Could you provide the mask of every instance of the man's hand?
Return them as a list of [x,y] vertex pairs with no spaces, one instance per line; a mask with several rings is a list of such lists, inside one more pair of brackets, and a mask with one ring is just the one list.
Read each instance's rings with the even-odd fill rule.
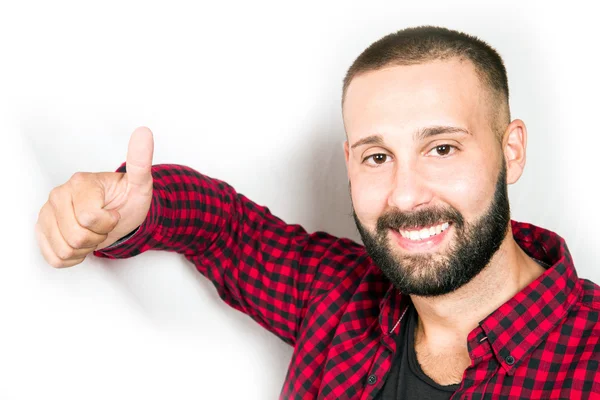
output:
[[89,253],[108,246],[135,229],[144,222],[151,205],[153,186],[151,171],[154,144],[152,133],[148,128],[140,127],[135,130],[130,138],[126,160],[127,173],[89,173],[79,172],[74,174],[67,183],[54,188],[50,193],[48,201],[41,208],[35,228],[37,240],[45,260],[51,265],[58,268],[74,266],[82,262]]

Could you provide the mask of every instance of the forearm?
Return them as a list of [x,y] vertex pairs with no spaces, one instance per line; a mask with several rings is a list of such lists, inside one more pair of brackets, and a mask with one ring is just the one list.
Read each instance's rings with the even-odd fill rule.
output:
[[[153,184],[153,197],[150,209],[144,223],[135,231],[111,245],[93,253],[97,256],[109,258],[127,258],[149,250],[161,250],[177,252],[188,256],[202,252],[215,240],[230,217],[230,205],[235,192],[231,187],[223,182],[209,178],[188,167],[174,164],[163,164],[152,166]],[[116,171],[125,172],[124,164]]]
[[[231,306],[247,314],[288,343],[293,345],[315,282],[319,280],[321,264],[336,265],[335,254],[330,253],[330,248],[352,245],[324,233],[308,234],[301,226],[288,224],[270,213],[267,207],[258,205],[236,191],[224,182],[204,176],[190,168],[176,165],[159,165],[152,167],[154,190],[151,208],[145,221],[131,237],[114,246],[95,252],[99,257],[118,258],[130,257],[148,250],[167,250],[182,254],[196,266],[197,270],[212,281],[221,297]],[[321,285],[335,285],[335,278],[327,275],[333,271],[329,267]]]

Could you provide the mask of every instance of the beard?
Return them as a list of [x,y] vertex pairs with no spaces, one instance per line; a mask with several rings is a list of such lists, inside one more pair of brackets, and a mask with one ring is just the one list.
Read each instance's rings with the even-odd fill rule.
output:
[[[375,235],[362,226],[353,208],[353,214],[357,227],[367,251],[373,261],[402,294],[431,297],[451,293],[472,280],[488,265],[492,257],[497,251],[505,238],[510,220],[510,214],[506,178],[506,165],[503,159],[492,202],[486,213],[473,223],[467,223],[459,212],[451,206],[407,213],[394,210],[387,212],[377,219]],[[434,226],[448,221],[455,231],[454,240],[450,245],[446,254],[434,253],[427,253],[408,255],[394,255],[391,249],[389,230],[412,229],[421,226]]]

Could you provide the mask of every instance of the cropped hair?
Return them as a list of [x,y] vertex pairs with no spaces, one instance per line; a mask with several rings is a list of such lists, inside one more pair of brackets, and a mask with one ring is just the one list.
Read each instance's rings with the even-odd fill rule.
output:
[[495,49],[475,36],[441,27],[431,26],[420,26],[400,30],[390,34],[378,40],[365,49],[351,65],[343,81],[342,103],[343,105],[348,87],[353,78],[362,73],[378,70],[390,66],[419,64],[437,60],[445,60],[453,58],[471,61],[482,83],[491,91],[494,108],[508,117],[493,123],[507,122],[498,126],[494,126],[494,130],[504,130],[510,119],[508,103],[509,94],[507,74],[502,58]]

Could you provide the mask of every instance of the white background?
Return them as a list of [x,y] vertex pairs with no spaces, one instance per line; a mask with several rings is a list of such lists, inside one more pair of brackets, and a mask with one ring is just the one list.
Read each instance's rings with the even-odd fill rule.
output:
[[342,77],[354,58],[371,42],[399,28],[422,24],[437,24],[475,34],[495,46],[505,60],[509,75],[513,117],[523,119],[529,128],[528,164],[521,181],[510,188],[513,218],[555,230],[567,240],[580,275],[600,283],[596,245],[599,224],[597,191],[600,149],[597,11],[587,3],[568,2],[565,8],[542,2],[504,1],[481,5],[477,2],[272,2],[139,2],[119,0],[93,3],[70,1],[1,3],[0,14],[0,158],[2,167],[0,293],[0,399],[277,399],[292,349],[222,302],[209,282],[178,254],[149,252],[129,260],[113,261],[91,257],[78,267],[58,271],[45,264],[35,244],[33,226],[51,188],[65,182],[75,171],[112,171],[124,161],[129,135],[137,125],[148,125],[155,134],[155,163],[179,163],[226,181],[288,222],[301,223],[307,228],[357,238],[350,211],[342,148],[344,137],[339,104]]

